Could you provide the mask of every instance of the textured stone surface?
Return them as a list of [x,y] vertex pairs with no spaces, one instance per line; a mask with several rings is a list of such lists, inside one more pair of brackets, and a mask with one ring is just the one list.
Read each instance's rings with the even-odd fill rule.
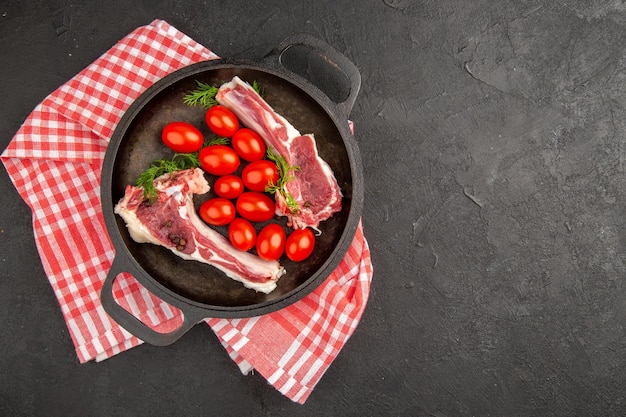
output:
[[0,58],[0,144],[3,149],[31,109],[49,93],[87,65],[129,31],[160,17],[224,57],[257,59],[292,32],[305,31],[323,39],[350,58],[361,70],[364,85],[352,113],[365,167],[366,200],[363,218],[375,268],[370,301],[360,326],[304,406],[299,406],[282,397],[259,376],[241,376],[208,328],[198,326],[171,347],[142,346],[101,363],[78,364],[62,317],[37,257],[28,210],[4,173],[0,176],[1,214],[0,219],[0,415],[252,415],[548,416],[624,415],[626,411],[625,256],[626,116],[626,4],[622,1],[426,1],[388,0],[295,2],[238,0],[229,2],[153,1],[122,2],[0,1]]

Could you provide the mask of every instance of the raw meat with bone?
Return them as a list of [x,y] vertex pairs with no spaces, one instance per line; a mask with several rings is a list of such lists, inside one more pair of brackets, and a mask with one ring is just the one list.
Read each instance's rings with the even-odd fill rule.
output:
[[196,213],[193,201],[193,194],[205,194],[210,188],[201,169],[196,168],[163,175],[153,182],[159,197],[153,204],[147,204],[143,194],[143,188],[128,185],[124,196],[114,208],[114,212],[121,216],[125,221],[131,237],[138,243],[151,243],[164,246],[183,259],[194,260],[209,264],[221,270],[229,277],[242,283],[246,287],[268,294],[276,288],[276,281],[285,272],[278,262],[264,260],[253,254],[235,249],[226,238],[203,222]]
[[235,76],[231,81],[222,85],[216,96],[217,101],[234,112],[243,124],[259,133],[268,145],[281,155],[289,165],[299,167],[294,173],[295,179],[288,181],[284,187],[297,203],[298,209],[294,211],[289,208],[287,202],[281,193],[276,192],[276,214],[289,217],[289,225],[296,229],[308,227],[317,229],[320,222],[327,219],[340,210],[342,195],[331,167],[319,156],[314,138],[312,134],[303,135],[283,117],[275,112],[254,90],[251,86]]

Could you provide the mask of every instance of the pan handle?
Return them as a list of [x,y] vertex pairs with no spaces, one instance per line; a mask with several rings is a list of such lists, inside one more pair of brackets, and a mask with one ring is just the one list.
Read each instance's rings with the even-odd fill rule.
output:
[[[325,42],[311,35],[304,33],[296,33],[286,38],[275,48],[266,55],[264,59],[265,63],[271,65],[278,65],[310,81],[338,106],[340,112],[344,114],[347,119],[358,96],[361,84],[361,75],[355,64],[351,62],[348,58]],[[346,96],[342,97],[335,97],[334,91],[328,91],[320,86],[320,82],[312,79],[291,68],[289,63],[290,57],[286,52],[294,46],[303,46],[308,48],[317,54],[322,64],[328,67],[329,71],[325,71],[325,75],[327,75],[335,85],[343,85],[349,89]]]
[[204,318],[199,313],[195,314],[193,310],[189,311],[183,311],[183,322],[180,327],[175,330],[168,333],[161,333],[154,330],[149,327],[132,314],[118,304],[115,300],[113,294],[113,285],[118,275],[122,272],[128,272],[127,264],[121,257],[116,256],[104,282],[101,292],[101,302],[105,311],[119,324],[128,331],[142,340],[152,345],[159,346],[166,346],[172,344]]

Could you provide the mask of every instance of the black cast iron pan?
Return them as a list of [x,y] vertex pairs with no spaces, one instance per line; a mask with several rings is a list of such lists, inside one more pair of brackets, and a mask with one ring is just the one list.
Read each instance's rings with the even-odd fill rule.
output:
[[[327,278],[344,256],[354,236],[361,214],[363,199],[362,165],[357,145],[349,129],[348,117],[357,96],[361,79],[358,69],[344,56],[325,43],[308,35],[298,34],[287,39],[259,62],[219,60],[207,61],[188,66],[165,77],[152,86],[131,105],[119,123],[109,144],[103,164],[101,186],[101,198],[105,221],[116,255],[101,292],[101,301],[108,314],[130,332],[152,345],[168,345],[175,341],[201,320],[212,317],[237,318],[263,315],[288,306],[311,292]],[[123,220],[113,213],[114,206],[123,195],[126,184],[132,184],[154,159],[171,157],[171,152],[161,143],[160,132],[167,123],[180,120],[192,123],[210,136],[204,120],[204,109],[187,106],[181,98],[195,88],[197,81],[219,86],[236,75],[250,83],[256,81],[264,90],[264,97],[277,112],[287,118],[301,133],[314,133],[320,155],[332,168],[343,194],[343,210],[322,223],[313,256],[301,263],[293,263],[284,257],[281,261],[287,272],[278,282],[277,288],[270,294],[257,293],[228,278],[215,268],[195,261],[185,261],[164,248],[150,244],[138,244],[130,238]],[[145,287],[155,295],[183,312],[184,320],[180,328],[167,334],[154,331],[120,306],[113,297],[113,284],[120,272],[129,272]],[[204,196],[196,196],[196,205],[213,196],[211,192]],[[215,180],[206,174],[210,184]],[[306,75],[297,75],[292,69]]]

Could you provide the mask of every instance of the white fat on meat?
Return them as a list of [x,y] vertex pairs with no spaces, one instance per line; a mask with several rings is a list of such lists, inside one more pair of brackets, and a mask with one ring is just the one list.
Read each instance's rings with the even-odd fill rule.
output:
[[233,111],[244,125],[256,131],[264,140],[266,144],[280,154],[290,166],[298,166],[298,170],[293,172],[294,178],[286,183],[285,189],[299,205],[297,213],[291,213],[284,198],[280,193],[276,192],[276,215],[288,217],[288,225],[296,229],[308,227],[318,230],[319,223],[341,210],[342,194],[332,170],[328,164],[319,156],[314,136],[310,134],[303,135],[281,115],[275,112],[269,104],[247,83],[236,76],[231,81],[222,85],[218,91],[216,98],[219,103]]
[[246,287],[264,293],[269,293],[276,288],[276,282],[286,271],[277,261],[264,260],[253,254],[235,249],[226,238],[203,222],[196,213],[193,201],[193,194],[205,194],[210,188],[201,169],[196,168],[163,175],[153,182],[159,197],[151,204],[147,204],[143,194],[143,188],[127,185],[124,196],[114,208],[114,212],[123,218],[132,239],[139,243],[150,243],[166,247],[182,259],[197,261],[212,265],[220,270],[230,278],[240,282]]

